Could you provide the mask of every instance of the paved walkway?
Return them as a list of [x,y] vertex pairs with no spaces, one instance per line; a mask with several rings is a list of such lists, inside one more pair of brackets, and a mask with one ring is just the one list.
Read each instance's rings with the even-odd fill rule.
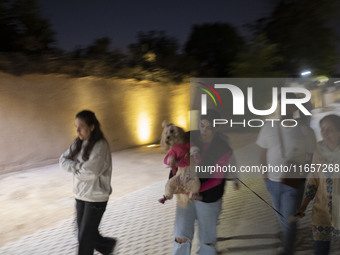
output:
[[[160,181],[116,199],[110,200],[102,221],[101,228],[101,234],[118,238],[119,242],[115,254],[120,255],[169,255],[172,251],[173,229],[175,202],[170,200],[163,205],[156,202],[163,193],[165,181]],[[246,188],[242,186],[240,191],[234,191],[229,181],[223,203],[223,210],[219,220],[218,234],[219,238],[218,247],[219,254],[225,254],[246,255],[250,254],[269,255],[275,254],[279,245],[278,232],[278,224],[273,210]],[[76,242],[76,236],[75,223],[73,217],[62,221],[57,226],[39,230],[33,234],[25,236],[16,241],[7,243],[0,248],[0,254],[9,255],[48,255],[52,254],[63,255],[75,254]],[[299,222],[299,229],[302,239],[297,248],[297,255],[312,254],[312,240],[310,230],[310,207],[307,216]],[[243,179],[251,188],[268,201],[271,201],[261,179],[254,178],[250,179]],[[252,145],[237,151],[239,162],[243,163],[257,156],[255,147]],[[339,247],[333,247],[333,254],[340,254],[336,251]],[[193,246],[197,246],[197,240],[193,241]],[[151,159],[148,163],[152,163]]]

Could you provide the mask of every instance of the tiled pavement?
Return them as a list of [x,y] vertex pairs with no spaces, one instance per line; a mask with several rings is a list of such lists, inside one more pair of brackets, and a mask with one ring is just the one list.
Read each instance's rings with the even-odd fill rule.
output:
[[[164,206],[156,202],[163,190],[164,182],[159,182],[150,186],[109,203],[101,224],[101,231],[103,235],[117,237],[119,241],[116,252],[117,255],[171,255],[173,226],[175,207],[174,201],[168,201]],[[257,198],[254,194],[243,187],[238,191],[232,190],[232,185],[228,185],[226,194],[223,203],[223,210],[219,222],[218,234],[219,238],[218,246],[219,254],[235,254],[239,255],[254,254],[274,254],[279,244],[277,236],[278,226],[274,213],[270,207]],[[76,240],[75,222],[72,218],[61,222],[55,227],[40,230],[33,234],[24,237],[15,242],[8,243],[0,248],[0,254],[13,255],[21,254],[30,255],[37,254],[46,255],[53,254],[64,255],[75,254]],[[311,254],[311,248],[312,241],[307,220],[301,220],[300,228],[303,241],[298,248],[298,254]],[[268,195],[263,188],[262,180],[257,179],[243,180],[261,195],[268,199]],[[198,243],[195,239],[193,246]]]
[[[117,237],[119,241],[115,254],[120,255],[171,255],[172,248],[175,202],[170,200],[164,205],[158,203],[157,201],[163,193],[165,181],[156,183],[115,200],[110,201],[102,221],[101,228],[102,235]],[[278,224],[273,210],[244,186],[238,191],[234,191],[229,181],[223,203],[223,210],[219,219],[218,234],[219,239],[218,248],[219,254],[225,254],[246,255],[250,254],[269,255],[275,254],[279,245],[278,232]],[[75,254],[76,241],[75,220],[71,218],[61,222],[55,227],[40,230],[31,235],[25,236],[17,241],[8,243],[0,248],[0,254],[9,255],[48,255],[52,254],[63,255]],[[310,207],[307,216],[299,222],[299,232],[302,239],[297,248],[297,255],[312,254],[312,240],[310,230]],[[250,187],[267,201],[271,201],[261,179],[252,178],[242,180]],[[334,246],[331,254],[339,254],[339,246]],[[193,246],[197,246],[197,240],[193,241]],[[194,247],[192,254],[196,251]],[[241,151],[245,156],[245,151]],[[243,161],[242,157],[238,157]]]
[[[116,200],[109,202],[101,224],[101,231],[104,236],[108,236],[117,237],[119,240],[116,254],[126,255],[131,254],[154,254],[165,255],[170,253],[171,249],[172,231],[175,203],[172,201],[164,205],[159,204],[157,200],[161,195],[164,188],[164,182],[160,182],[143,189],[132,193]],[[46,255],[53,254],[64,255],[75,254],[76,240],[76,235],[75,222],[72,218],[61,222],[55,227],[40,230],[33,234],[22,238],[15,242],[8,243],[0,248],[0,254],[12,255],[21,254],[33,255],[37,254]]]

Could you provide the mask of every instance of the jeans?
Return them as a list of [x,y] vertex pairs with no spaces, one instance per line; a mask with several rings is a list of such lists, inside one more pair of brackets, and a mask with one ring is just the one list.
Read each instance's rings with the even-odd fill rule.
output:
[[78,251],[78,255],[93,255],[95,249],[96,250],[103,254],[110,254],[116,243],[115,239],[101,236],[98,230],[99,225],[104,212],[106,208],[107,202],[89,202],[78,200],[76,198],[77,225],[78,229],[78,244],[79,242]]
[[187,207],[181,207],[177,206],[176,210],[175,229],[174,234],[176,238],[183,238],[187,239],[186,242],[180,243],[175,240],[174,243],[174,255],[190,255],[191,251],[192,242],[194,235],[194,228],[196,218],[198,223],[198,230],[199,246],[198,254],[203,255],[216,255],[217,251],[216,250],[217,228],[218,218],[221,211],[222,201],[221,199],[213,203],[207,203],[196,200],[188,203]]
[[294,254],[294,247],[297,234],[297,225],[296,221],[292,222],[289,221],[289,218],[295,214],[299,208],[301,204],[303,196],[304,190],[304,182],[298,188],[294,188],[276,181],[267,180],[266,185],[267,189],[271,196],[272,202],[275,209],[280,212],[283,216],[277,214],[283,234],[283,247],[285,254],[289,255]]
[[314,241],[314,254],[317,255],[328,255],[330,251],[330,241]]

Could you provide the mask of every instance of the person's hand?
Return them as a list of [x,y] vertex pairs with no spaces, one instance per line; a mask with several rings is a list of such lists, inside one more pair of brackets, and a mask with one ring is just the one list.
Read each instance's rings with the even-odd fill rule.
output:
[[194,146],[193,145],[190,149],[190,155],[194,157],[198,155],[200,150],[199,149],[198,147]]
[[306,207],[305,206],[301,206],[296,213],[295,216],[297,216],[301,218],[303,218],[305,215]]
[[194,146],[193,145],[190,149],[190,156],[194,159],[192,160],[196,163],[198,163],[202,160],[201,159],[199,151],[199,148]]
[[170,162],[170,166],[171,168],[175,168],[177,165],[177,161],[174,160]]
[[203,198],[198,194],[200,193],[193,193],[191,196],[192,199],[196,200],[200,200]]

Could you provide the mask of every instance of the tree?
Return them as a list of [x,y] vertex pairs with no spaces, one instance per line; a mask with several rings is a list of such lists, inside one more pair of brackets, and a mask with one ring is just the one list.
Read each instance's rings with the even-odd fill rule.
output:
[[52,44],[55,42],[54,37],[54,33],[51,28],[48,20],[41,17],[40,10],[38,4],[36,0],[16,0],[13,4],[11,10],[13,14],[16,19],[16,24],[17,30],[19,35],[16,43],[23,52],[37,54],[48,52],[52,48]]
[[231,65],[231,70],[230,72],[233,77],[283,77],[287,76],[282,67],[285,58],[278,54],[278,44],[270,44],[264,34],[258,36],[252,41],[246,45],[243,50],[239,52],[234,61]]
[[37,54],[45,53],[51,50],[54,42],[54,33],[50,27],[49,22],[40,16],[40,10],[36,0],[16,0],[12,1],[6,0],[0,0],[0,33],[1,37],[0,50],[9,52],[12,51]]
[[238,33],[236,29],[230,25],[225,23],[209,23],[201,25],[194,25],[194,26],[184,49],[186,54],[191,57],[194,57],[199,64],[199,74],[205,76],[216,76],[221,77],[229,75],[230,68],[230,64],[234,59],[238,52],[242,47],[244,43],[243,38]]
[[13,43],[16,39],[18,35],[16,30],[16,26],[14,24],[14,17],[12,17],[9,8],[10,5],[8,0],[0,0],[0,38],[1,36],[0,45],[0,51],[6,52],[13,51],[14,49],[14,45]]
[[111,41],[109,37],[104,37],[95,40],[94,43],[87,48],[87,55],[91,57],[104,57],[108,54]]
[[171,37],[167,36],[164,31],[149,31],[147,32],[139,32],[137,35],[137,43],[129,45],[129,49],[133,60],[133,64],[137,65],[141,65],[145,67],[158,67],[170,69],[172,65],[176,63],[175,59],[176,59],[178,49],[178,45],[177,40]]
[[316,0],[281,0],[277,7],[269,17],[258,22],[257,26],[254,27],[257,34],[265,34],[271,43],[276,44],[280,55],[285,56],[284,67],[291,76],[297,76],[301,70],[307,68],[312,69],[314,74],[325,74],[330,75],[334,72],[337,59],[336,40],[337,36],[333,30],[329,26],[332,9],[335,9],[336,0],[326,0],[322,1]]

